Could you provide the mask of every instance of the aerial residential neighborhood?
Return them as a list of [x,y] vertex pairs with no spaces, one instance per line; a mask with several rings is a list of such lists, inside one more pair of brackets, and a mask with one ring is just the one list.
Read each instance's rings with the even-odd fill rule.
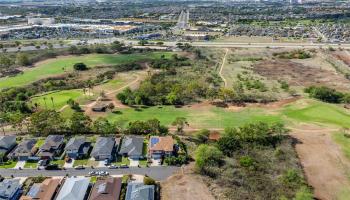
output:
[[[61,135],[50,135],[45,138],[26,138],[11,136],[1,136],[2,146],[6,159],[12,162],[17,162],[13,169],[16,170],[24,170],[28,169],[26,162],[30,164],[29,168],[36,170],[55,170],[66,171],[69,167],[77,171],[90,167],[90,173],[85,177],[67,177],[63,176],[50,178],[41,177],[37,178],[35,176],[28,182],[21,179],[4,179],[1,183],[0,197],[3,199],[19,199],[23,200],[42,199],[54,199],[70,200],[89,199],[93,200],[118,199],[121,194],[122,185],[126,188],[125,198],[131,200],[136,199],[140,196],[144,199],[155,199],[155,185],[144,185],[142,176],[140,182],[124,182],[131,178],[126,175],[118,175],[108,176],[110,172],[104,171],[109,168],[112,169],[135,167],[142,168],[151,167],[152,162],[156,162],[157,167],[165,156],[174,156],[175,143],[174,139],[170,136],[163,137],[153,136],[147,139],[141,136],[107,137],[85,136],[75,136],[68,139]],[[124,159],[127,159],[129,164],[114,164],[120,156]],[[144,148],[145,140],[149,140],[152,146]],[[74,167],[74,162],[85,161],[85,163]],[[139,159],[145,160],[146,164],[140,164]],[[88,160],[95,164],[88,167]],[[36,145],[38,141],[42,141],[41,146]],[[17,144],[16,139],[23,141]],[[92,142],[93,138],[97,141]],[[18,166],[20,162],[22,166]],[[36,162],[36,166],[32,164]]]
[[0,200],[350,200],[350,0],[97,0],[0,0]]

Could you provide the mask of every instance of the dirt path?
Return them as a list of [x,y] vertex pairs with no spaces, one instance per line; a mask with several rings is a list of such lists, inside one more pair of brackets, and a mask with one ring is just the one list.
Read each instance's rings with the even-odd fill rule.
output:
[[224,56],[222,62],[219,73],[220,76],[224,82],[224,86],[227,87],[227,81],[223,75],[222,73],[224,66],[226,62],[226,58],[228,54],[229,50],[227,49],[225,49],[226,51]]
[[315,198],[322,200],[336,200],[343,189],[350,188],[350,182],[348,177],[348,173],[350,169],[350,161],[345,158],[338,145],[333,142],[330,134],[338,129],[335,129],[320,127],[312,125],[305,125],[292,129],[291,135],[299,141],[296,145],[296,150],[303,166],[308,182],[314,189]]

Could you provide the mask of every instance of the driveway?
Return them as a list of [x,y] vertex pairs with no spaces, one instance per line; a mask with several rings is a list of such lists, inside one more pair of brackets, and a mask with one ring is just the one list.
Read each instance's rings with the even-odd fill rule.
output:
[[130,160],[130,165],[128,166],[133,167],[137,167],[139,164],[139,160],[132,159],[128,159]]
[[26,161],[18,161],[15,166],[14,169],[17,169],[22,168],[23,169],[25,165]]
[[65,168],[73,168],[74,162],[76,160],[73,159],[72,158],[70,163],[66,162],[65,163],[63,166]]
[[152,166],[161,166],[161,160],[159,159],[152,159],[151,167]]
[[99,168],[106,167],[105,165],[105,161],[98,161],[98,163],[97,167]]

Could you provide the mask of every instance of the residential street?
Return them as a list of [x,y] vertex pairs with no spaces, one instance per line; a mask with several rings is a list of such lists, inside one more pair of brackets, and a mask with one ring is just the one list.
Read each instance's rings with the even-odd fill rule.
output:
[[15,177],[25,177],[48,176],[67,176],[65,175],[74,176],[87,176],[90,171],[106,171],[110,173],[110,175],[136,174],[143,175],[147,175],[157,180],[165,180],[170,176],[176,171],[180,169],[179,167],[168,166],[164,167],[163,166],[159,167],[141,168],[134,167],[123,169],[117,169],[99,168],[95,169],[87,168],[83,170],[70,169],[62,170],[48,170],[26,169],[21,170],[15,169],[0,169],[0,175],[4,177],[9,177],[12,175]]

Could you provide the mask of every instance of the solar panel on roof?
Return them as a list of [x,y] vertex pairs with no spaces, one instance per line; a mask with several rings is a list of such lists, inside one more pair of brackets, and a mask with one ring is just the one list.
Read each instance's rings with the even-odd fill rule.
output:
[[159,138],[151,138],[151,147],[152,147],[159,142]]

